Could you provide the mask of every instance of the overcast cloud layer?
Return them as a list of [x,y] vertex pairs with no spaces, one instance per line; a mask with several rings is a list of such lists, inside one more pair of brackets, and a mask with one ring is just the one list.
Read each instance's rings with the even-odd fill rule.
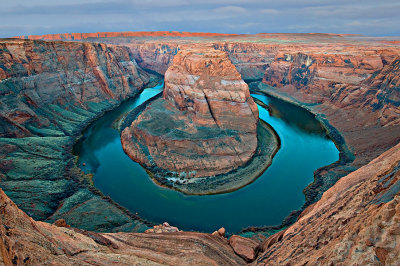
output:
[[74,32],[119,31],[159,31],[166,30],[200,32],[243,33],[278,32],[286,33],[311,32],[342,33],[353,33],[378,36],[395,35],[400,37],[400,0],[394,0],[249,0],[245,1],[233,0],[132,0],[71,0],[67,1],[53,0],[0,0],[1,5],[0,14],[0,37],[7,37],[22,35]]

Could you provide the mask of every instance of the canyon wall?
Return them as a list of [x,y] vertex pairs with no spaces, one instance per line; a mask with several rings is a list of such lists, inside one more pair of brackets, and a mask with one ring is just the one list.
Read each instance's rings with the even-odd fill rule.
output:
[[[315,181],[305,190],[306,198],[306,206],[320,198],[323,192],[331,186],[341,177],[367,163],[400,141],[398,94],[398,77],[396,73],[398,58],[400,54],[400,41],[395,38],[375,38],[352,35],[328,34],[268,34],[246,35],[225,35],[211,34],[180,36],[176,33],[145,33],[141,32],[128,37],[125,33],[108,35],[108,33],[94,35],[80,34],[80,41],[101,42],[112,44],[120,44],[129,48],[133,56],[141,67],[164,75],[178,50],[196,47],[211,47],[225,51],[245,81],[250,82],[250,89],[259,93],[264,93],[296,103],[312,111],[325,125],[337,144],[341,153],[339,162],[328,167],[324,167],[315,172]],[[73,39],[68,35],[51,35],[49,36],[28,36],[37,39]]]
[[246,262],[233,252],[232,248],[224,238],[201,233],[191,232],[157,233],[97,233],[69,227],[64,221],[55,223],[56,225],[35,221],[19,209],[0,189],[0,265],[109,265],[113,264],[122,265],[242,265]]
[[400,259],[400,174],[400,143],[375,159],[365,166],[340,179],[335,185],[325,192],[320,200],[306,209],[297,222],[285,230],[265,241],[263,247],[264,253],[257,258],[256,264],[269,265],[282,265],[287,263],[301,265],[397,265]]
[[121,101],[137,94],[148,84],[154,81],[155,77],[147,73],[138,67],[129,49],[123,47],[109,46],[102,44],[11,40],[0,40],[0,171],[0,184],[2,188],[20,208],[36,219],[50,221],[64,218],[72,225],[85,229],[104,231],[115,229],[121,230],[142,229],[148,228],[127,211],[113,203],[110,199],[103,196],[89,184],[90,176],[86,176],[76,167],[75,158],[72,154],[72,145],[86,125],[105,111],[117,106]]

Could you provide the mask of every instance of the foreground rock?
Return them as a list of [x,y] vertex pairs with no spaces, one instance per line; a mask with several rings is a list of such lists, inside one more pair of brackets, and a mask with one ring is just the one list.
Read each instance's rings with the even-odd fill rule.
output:
[[162,233],[147,233],[143,234],[131,233],[122,233],[102,234],[71,228],[60,227],[42,222],[35,221],[22,212],[0,189],[0,264],[9,265],[107,265],[115,264],[122,265],[150,264],[175,265],[243,265],[244,261],[235,254],[227,242],[220,238],[216,238],[206,234],[190,232]]
[[258,263],[269,265],[279,265],[291,262],[301,265],[327,265],[331,264],[338,265],[397,265],[400,260],[400,249],[398,244],[400,240],[400,143],[365,166],[339,180],[335,185],[325,192],[320,200],[306,209],[302,214],[298,221],[291,226],[286,231],[268,239],[264,245],[265,252],[257,259]]
[[153,228],[148,229],[144,232],[147,233],[165,233],[180,232],[180,231],[177,227],[171,226],[166,222],[162,223],[164,224],[153,226]]
[[257,148],[257,134],[258,110],[256,105],[250,96],[248,87],[228,58],[226,53],[212,49],[198,49],[181,51],[175,56],[173,65],[169,68],[165,75],[165,87],[162,99],[155,100],[133,121],[131,125],[123,130],[121,137],[124,150],[133,160],[137,161],[151,169],[160,169],[176,176],[186,178],[210,176],[226,173],[246,164],[253,156]]
[[[400,240],[400,143],[365,166],[343,178],[323,195],[322,199],[302,213],[301,218],[289,228],[266,240],[263,246],[263,253],[257,257],[253,264],[279,265],[293,264],[321,265],[338,264],[349,265],[355,264],[366,265],[396,265],[400,258],[399,248],[397,244]],[[140,264],[195,265],[242,265],[254,259],[260,247],[258,243],[240,236],[232,236],[229,241],[220,236],[192,232],[140,233],[98,233],[72,228],[60,227],[42,222],[36,222],[24,213],[0,190],[0,263],[7,265],[18,264],[45,264],[84,265],[88,264],[107,265],[114,263],[125,265]],[[58,226],[65,226],[64,222],[60,221]]]
[[251,239],[242,237],[237,235],[233,235],[229,240],[229,243],[232,247],[236,254],[237,254],[248,262],[250,262],[254,260],[257,256],[259,249],[259,244],[253,240]]

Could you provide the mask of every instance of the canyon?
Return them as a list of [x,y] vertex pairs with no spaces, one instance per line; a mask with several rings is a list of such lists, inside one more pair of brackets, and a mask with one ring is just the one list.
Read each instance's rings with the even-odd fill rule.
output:
[[[146,263],[177,264],[191,263],[242,264],[249,262],[271,265],[290,263],[295,264],[395,264],[399,259],[399,219],[400,108],[400,42],[396,40],[349,35],[319,34],[269,34],[247,35],[165,33],[129,33],[27,36],[32,39],[48,39],[52,41],[35,40],[5,39],[0,41],[1,130],[0,185],[5,194],[1,193],[1,251],[3,264],[29,262],[91,263],[106,264],[111,261],[128,264],[133,261]],[[140,92],[143,88],[156,84],[164,74],[167,80],[164,98],[154,101],[170,101],[177,107],[188,107],[179,98],[168,75],[174,71],[174,61],[184,60],[178,55],[199,48],[225,52],[240,75],[235,78],[249,83],[250,92],[271,95],[307,109],[318,118],[340,150],[340,160],[314,172],[314,182],[305,189],[306,203],[278,233],[266,239],[256,233],[263,229],[249,228],[255,233],[252,239],[233,237],[229,241],[222,235],[190,232],[132,233],[145,231],[155,225],[121,207],[92,186],[89,175],[85,175],[77,166],[70,150],[83,128],[101,114]],[[65,218],[64,227],[48,224]],[[254,132],[256,123],[251,123],[250,131]],[[205,121],[214,120],[210,115]],[[256,140],[253,135],[252,148]]]

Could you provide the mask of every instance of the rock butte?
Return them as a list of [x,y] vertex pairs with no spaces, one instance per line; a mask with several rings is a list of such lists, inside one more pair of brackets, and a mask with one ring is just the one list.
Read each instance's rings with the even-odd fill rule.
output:
[[[8,265],[15,263],[47,263],[80,264],[89,263],[106,264],[110,262],[125,263],[140,262],[172,264],[205,263],[245,264],[244,260],[234,252],[228,241],[220,236],[197,233],[180,232],[153,234],[121,233],[97,233],[60,227],[32,220],[10,200],[36,219],[54,222],[63,217],[71,227],[99,231],[136,231],[150,229],[146,224],[93,189],[73,162],[71,146],[79,131],[101,112],[111,108],[127,97],[133,95],[154,78],[140,67],[165,74],[175,54],[184,47],[212,47],[226,52],[244,80],[257,82],[250,85],[252,89],[272,94],[303,105],[320,117],[324,116],[339,131],[336,135],[339,145],[347,143],[349,150],[341,147],[342,157],[337,164],[320,169],[315,175],[315,181],[306,191],[306,206],[297,222],[285,230],[275,234],[255,248],[253,243],[236,250],[244,256],[252,253],[249,247],[259,251],[255,263],[271,265],[287,264],[347,264],[395,265],[399,260],[400,225],[399,172],[400,154],[399,69],[400,43],[398,39],[367,38],[360,36],[317,34],[265,34],[253,35],[186,37],[169,36],[163,33],[161,38],[155,38],[153,33],[141,33],[140,36],[128,37],[118,34],[104,38],[82,34],[81,41],[94,41],[110,44],[1,40],[0,61],[1,110],[0,131],[0,186],[12,200],[0,192],[0,237],[1,263]],[[67,40],[71,35],[54,35],[46,38]],[[41,39],[45,36],[31,37]]]
[[248,87],[229,59],[225,52],[213,49],[195,49],[181,50],[174,58],[173,63],[165,74],[165,86],[162,99],[155,100],[122,132],[121,139],[124,150],[132,159],[152,169],[157,168],[168,171],[182,177],[196,177],[211,176],[225,173],[245,164],[251,159],[257,148],[257,134],[258,110],[256,105],[250,96]]

